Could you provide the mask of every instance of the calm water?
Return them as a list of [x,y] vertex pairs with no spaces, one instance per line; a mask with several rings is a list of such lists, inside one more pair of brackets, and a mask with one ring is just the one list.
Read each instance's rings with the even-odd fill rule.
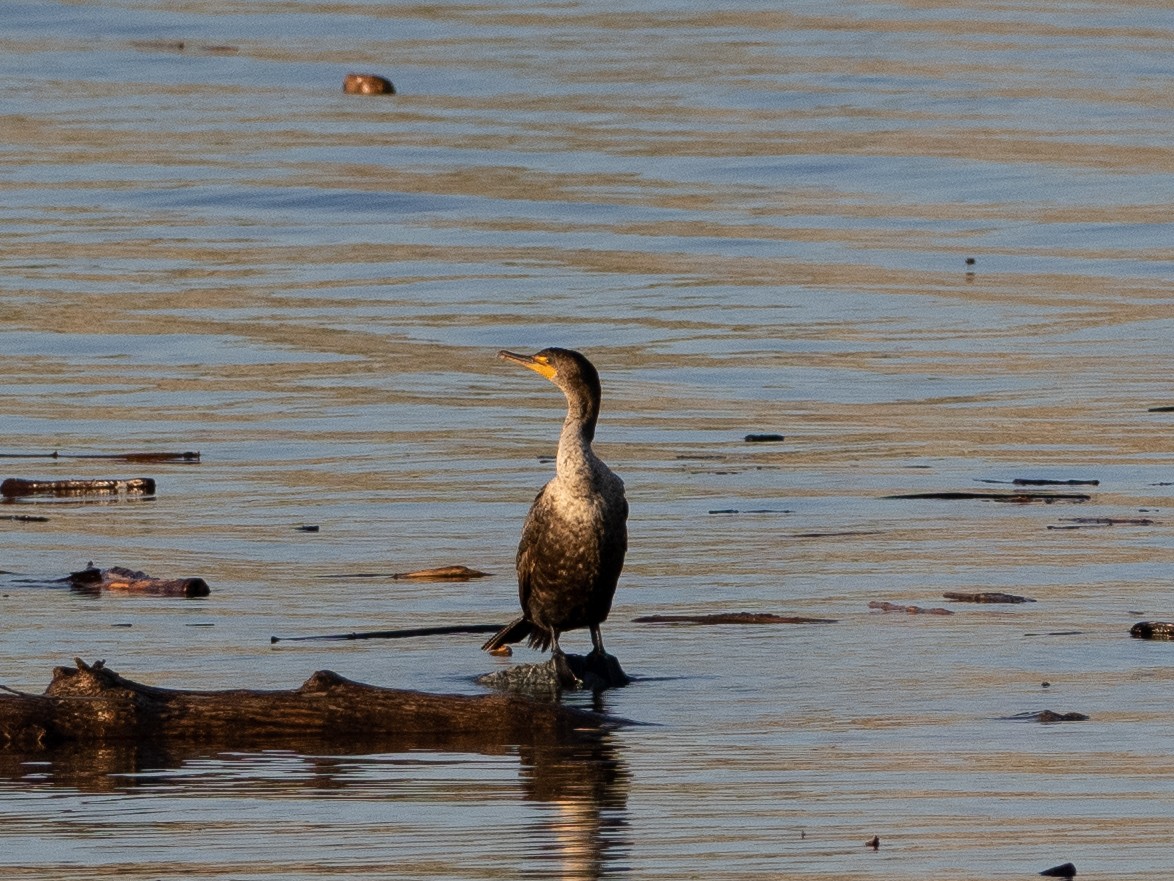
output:
[[[563,404],[556,389],[495,359],[497,348],[579,347],[600,366],[606,394],[597,447],[629,485],[632,549],[605,637],[637,682],[620,691],[565,700],[653,725],[623,729],[591,749],[205,752],[178,755],[129,750],[0,756],[0,875],[7,879],[768,878],[1021,878],[1070,859],[1084,878],[1151,878],[1170,868],[1174,820],[1174,646],[1129,639],[1132,622],[1174,617],[1174,415],[1147,411],[1174,402],[1169,376],[1174,323],[1174,13],[1165,2],[880,3],[482,2],[434,4],[113,0],[104,4],[6,2],[0,26],[0,352],[0,452],[68,454],[200,450],[199,465],[128,465],[89,459],[0,459],[6,477],[156,477],[156,500],[18,503],[0,513],[49,516],[45,524],[0,520],[0,685],[39,692],[75,655],[168,688],[295,687],[318,668],[386,686],[478,694],[474,676],[512,662],[482,655],[477,638],[269,645],[269,637],[507,619],[516,607],[511,557],[527,505],[548,475]],[[208,580],[208,600],[79,595],[43,584],[91,561]],[[1085,505],[892,500],[893,493],[1003,489],[1011,478],[1099,480]],[[633,617],[730,610],[834,617],[834,625],[654,628]],[[399,572],[452,562],[495,573],[482,581],[445,585],[322,575]],[[343,96],[348,71],[383,73],[397,83],[392,99]],[[1038,600],[1018,607],[947,603],[943,591],[1005,590]],[[1005,718],[1045,709],[1089,714],[1090,721],[1047,726]],[[874,613],[870,600],[952,608],[952,617]],[[1071,529],[1073,516],[1152,520],[1152,524]],[[745,444],[750,432],[782,432],[783,443]]]

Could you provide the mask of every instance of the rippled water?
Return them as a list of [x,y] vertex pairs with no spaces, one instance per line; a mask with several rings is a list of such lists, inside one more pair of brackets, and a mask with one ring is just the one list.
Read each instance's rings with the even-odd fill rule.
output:
[[[1174,648],[1127,637],[1135,620],[1170,618],[1172,430],[1169,344],[1174,335],[1173,14],[1166,3],[719,3],[483,3],[6,3],[1,31],[0,452],[64,456],[0,459],[6,478],[156,477],[154,500],[18,502],[0,514],[48,516],[45,523],[0,519],[0,684],[40,692],[55,665],[100,658],[128,677],[173,688],[294,688],[319,668],[385,686],[478,694],[474,676],[512,662],[483,656],[475,638],[269,644],[269,637],[503,620],[514,612],[513,550],[527,505],[548,474],[563,404],[556,390],[494,358],[498,348],[579,347],[600,366],[606,394],[597,447],[629,486],[632,549],[605,637],[637,682],[623,690],[565,700],[642,722],[589,747],[241,752],[123,749],[0,756],[0,873],[6,878],[833,878],[1023,877],[1070,860],[1084,877],[1149,878],[1169,867],[1174,810]],[[78,595],[46,583],[90,562],[207,579],[208,599]],[[900,493],[1006,490],[1012,478],[1099,480],[1086,504],[888,499]],[[837,619],[823,625],[667,627],[633,623],[638,615],[762,611]],[[425,584],[345,575],[400,572],[450,562],[493,572],[480,582]],[[200,464],[118,464],[77,454],[200,450]],[[348,71],[383,73],[397,83],[393,99],[343,96]],[[1006,590],[1038,600],[1018,607],[949,603],[944,591]],[[1045,709],[1089,714],[1088,722],[1043,725],[1006,718]],[[951,608],[953,616],[871,612],[871,600]],[[1076,516],[1151,522],[1094,528]],[[784,433],[783,443],[746,444],[758,432]]]

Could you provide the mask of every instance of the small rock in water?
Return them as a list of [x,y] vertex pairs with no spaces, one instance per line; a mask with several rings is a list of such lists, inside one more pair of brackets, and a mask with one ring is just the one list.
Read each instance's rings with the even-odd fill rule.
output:
[[875,850],[879,849],[880,842],[879,837],[874,835],[870,840],[866,842],[866,846],[871,848]]
[[374,95],[395,94],[395,90],[391,81],[384,77],[373,74],[357,74],[353,73],[347,75],[344,80],[344,93],[349,94]]
[[1076,875],[1076,867],[1070,862],[1047,869],[1038,873],[1042,876],[1051,877],[1071,878]]

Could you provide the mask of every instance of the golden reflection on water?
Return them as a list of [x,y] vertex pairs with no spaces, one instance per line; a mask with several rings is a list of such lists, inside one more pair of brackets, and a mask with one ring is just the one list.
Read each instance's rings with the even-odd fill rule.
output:
[[[497,367],[496,349],[570,345],[588,350],[605,379],[598,448],[628,483],[634,541],[607,638],[638,682],[603,699],[605,710],[655,725],[622,731],[604,754],[437,755],[406,770],[374,754],[128,757],[114,748],[34,766],[3,755],[4,876],[39,881],[77,870],[89,877],[441,877],[986,878],[1030,873],[1072,859],[1082,874],[1149,879],[1168,864],[1171,724],[1160,693],[1173,668],[1167,646],[1128,639],[1134,620],[1168,616],[1170,454],[1168,392],[1170,91],[1161,75],[1173,34],[1158,2],[960,9],[936,1],[817,10],[465,5],[191,4],[168,7],[49,5],[0,40],[13,88],[5,130],[0,412],[5,452],[200,449],[200,465],[152,467],[161,491],[152,502],[4,504],[0,512],[47,514],[44,525],[4,521],[2,684],[34,690],[75,653],[167,687],[290,687],[318,667],[376,683],[463,692],[491,665],[472,641],[269,646],[266,637],[496,619],[513,611],[512,555],[524,509],[548,475],[562,409],[557,393]],[[63,575],[90,560],[209,580],[208,601],[78,596],[26,583]],[[907,501],[895,493],[983,489],[1018,476],[1100,480],[1086,504]],[[767,628],[656,628],[631,622],[641,613],[776,611],[836,619],[836,624]],[[476,584],[427,586],[318,575],[399,571],[460,562],[495,573]],[[2,460],[7,476],[109,477],[101,461]],[[340,78],[359,66],[390,75],[400,94],[390,100],[343,97]],[[1038,601],[1011,608],[946,602],[955,591],[1006,590]],[[1087,712],[1090,721],[1046,726],[1008,718],[1044,709]],[[874,600],[951,608],[952,617],[871,613]],[[1052,530],[1079,516],[1151,519],[1152,525]],[[742,441],[754,431],[787,435],[769,448]]]

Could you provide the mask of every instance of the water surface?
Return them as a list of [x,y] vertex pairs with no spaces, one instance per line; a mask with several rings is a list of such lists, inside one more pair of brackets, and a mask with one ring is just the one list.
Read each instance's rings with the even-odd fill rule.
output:
[[[156,477],[154,500],[19,502],[0,512],[48,516],[46,523],[1,520],[0,683],[40,692],[56,665],[102,658],[125,676],[171,688],[294,688],[319,668],[384,686],[478,694],[473,676],[511,662],[484,657],[477,638],[269,644],[269,637],[503,620],[514,612],[513,550],[529,500],[548,477],[563,404],[556,390],[494,358],[498,348],[578,347],[600,366],[606,398],[596,446],[629,486],[631,551],[605,638],[637,682],[622,691],[564,699],[652,725],[621,729],[590,749],[157,751],[0,755],[0,869],[7,878],[690,878],[1012,878],[1072,860],[1083,877],[1148,878],[1168,867],[1174,797],[1170,648],[1127,637],[1135,620],[1169,618],[1171,462],[1170,372],[1173,16],[1163,3],[1019,3],[964,10],[940,3],[564,3],[121,3],[9,3],[0,44],[7,99],[1,112],[0,434],[6,454],[200,450],[201,463],[141,466],[90,459],[3,459],[6,478]],[[82,595],[44,584],[90,562],[207,579],[207,600]],[[892,500],[894,493],[999,489],[1015,478],[1099,480],[1086,504]],[[690,628],[633,624],[638,615],[762,611],[837,619],[828,625]],[[480,582],[430,584],[325,575],[400,572],[450,562],[493,572]],[[394,99],[343,96],[348,71],[380,72],[397,83]],[[944,591],[1004,590],[1037,600],[1017,607],[948,603]],[[1089,714],[1090,721],[1044,726],[1005,718],[1042,709]],[[870,600],[951,608],[951,617],[870,612]],[[1152,524],[1075,528],[1075,517],[1151,520]],[[758,432],[784,433],[783,443],[746,444]]]

